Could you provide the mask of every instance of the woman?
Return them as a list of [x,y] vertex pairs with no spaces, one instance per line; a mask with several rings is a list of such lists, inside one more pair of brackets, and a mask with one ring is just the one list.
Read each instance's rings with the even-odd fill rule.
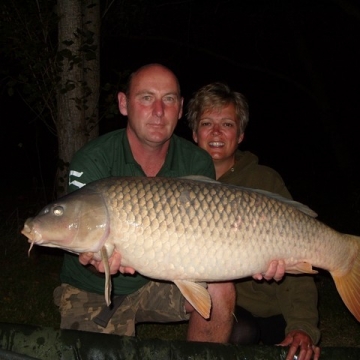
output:
[[[257,281],[253,279],[244,279],[236,282],[237,297],[236,320],[232,335],[232,342],[240,344],[252,344],[261,342],[265,344],[279,344],[283,346],[291,346],[287,357],[292,359],[295,354],[299,349],[298,359],[319,358],[320,350],[316,345],[320,338],[320,332],[318,328],[317,291],[313,278],[309,276],[287,276],[280,282]],[[291,199],[291,196],[279,174],[271,168],[259,164],[257,156],[247,151],[241,151],[237,148],[243,140],[246,127],[249,120],[248,104],[244,96],[240,93],[232,91],[228,86],[222,83],[213,83],[203,87],[195,93],[188,105],[187,117],[193,133],[193,140],[211,155],[215,166],[217,180],[225,183],[266,190]]]

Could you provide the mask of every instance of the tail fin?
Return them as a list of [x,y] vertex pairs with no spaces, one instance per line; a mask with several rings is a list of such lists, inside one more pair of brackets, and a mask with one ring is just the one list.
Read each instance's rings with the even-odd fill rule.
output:
[[336,272],[331,274],[334,280],[337,289],[343,301],[349,310],[355,317],[360,322],[360,237],[352,235],[348,235],[355,245],[357,250],[351,269],[345,275],[341,275],[337,276]]

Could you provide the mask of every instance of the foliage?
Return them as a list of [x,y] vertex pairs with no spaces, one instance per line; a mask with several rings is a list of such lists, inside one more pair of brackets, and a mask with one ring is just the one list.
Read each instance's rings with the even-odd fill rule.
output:
[[55,92],[57,80],[55,61],[57,36],[57,17],[54,11],[54,3],[44,0],[33,1],[25,0],[17,3],[10,0],[6,0],[1,3],[0,38],[0,49],[5,58],[6,66],[2,66],[1,72],[3,85],[5,85],[9,94],[19,93],[25,102],[37,118],[41,119],[52,133],[56,132],[53,122],[56,116]]
[[[128,36],[134,33],[142,32],[144,31],[146,35],[148,31],[148,26],[144,26],[145,23],[149,14],[149,8],[153,7],[153,3],[146,0],[121,0],[119,1],[113,1],[109,4],[104,2],[102,11],[104,20],[103,25],[103,35],[120,36]],[[111,7],[111,11],[107,10]]]
[[106,119],[112,118],[120,114],[119,113],[116,97],[119,91],[125,91],[125,79],[129,76],[130,72],[128,69],[123,71],[114,71],[114,81],[105,83],[101,88],[100,101],[100,115],[99,122],[103,118],[108,118]]
[[[0,85],[11,95],[18,93],[34,114],[36,119],[42,120],[53,134],[57,134],[56,125],[57,116],[56,103],[56,95],[57,91],[64,95],[79,85],[75,79],[70,80],[60,86],[60,76],[64,68],[64,61],[66,61],[70,71],[75,67],[81,67],[86,73],[89,69],[83,65],[83,59],[94,60],[99,47],[94,44],[94,32],[86,29],[77,28],[74,33],[75,38],[81,38],[81,45],[78,52],[71,51],[72,39],[63,41],[60,48],[58,42],[58,16],[56,12],[56,1],[42,0],[23,0],[15,2],[11,0],[4,0],[0,6],[2,17],[0,21],[0,50],[4,57],[0,72],[2,80]],[[117,5],[114,12],[108,11],[115,1],[101,2],[102,20],[109,16],[107,31],[113,28],[112,22],[116,21],[118,30],[121,23],[121,30],[130,28],[135,18],[138,25],[144,15],[145,6],[138,6],[141,2],[120,1]],[[113,84],[108,83],[102,87],[103,111],[99,119],[117,114],[114,92],[118,85],[115,80]],[[80,81],[80,85],[83,89],[83,96],[72,98],[78,109],[88,109],[89,105],[87,100],[92,91],[86,81]],[[119,80],[125,76],[118,72]]]
[[[14,2],[7,0],[1,4],[0,9],[3,17],[0,23],[0,45],[5,57],[4,61],[9,66],[2,66],[2,72],[3,84],[7,89],[9,95],[18,93],[34,115],[35,120],[41,120],[46,126],[50,132],[58,137],[58,150],[59,164],[56,175],[57,191],[59,196],[66,190],[63,185],[67,172],[67,166],[74,152],[92,138],[98,136],[98,115],[99,71],[98,64],[99,52],[98,41],[100,25],[97,9],[93,9],[96,2],[79,0],[70,4],[63,1],[36,0],[38,1],[25,0]],[[75,8],[80,10],[78,16],[72,16]]]
[[[37,1],[24,1],[20,2],[7,1],[3,3],[1,9],[3,17],[0,23],[0,30],[2,34],[0,44],[2,52],[10,65],[2,70],[9,96],[18,92],[36,115],[48,125],[50,131],[56,135],[56,129],[48,123],[49,117],[56,124],[56,93],[65,94],[72,90],[78,85],[75,79],[68,81],[64,86],[59,88],[60,84],[60,75],[64,68],[64,60],[68,61],[70,71],[73,67],[83,67],[83,59],[92,60],[96,58],[97,47],[94,43],[94,32],[84,29],[76,29],[74,36],[81,39],[81,45],[77,54],[69,50],[73,43],[70,39],[63,41],[63,48],[58,52],[58,16],[55,11],[55,3],[51,1],[39,0]],[[85,80],[80,85],[84,88],[83,97],[73,99],[77,107],[87,109],[87,97],[92,91]],[[86,72],[88,68],[82,68]]]

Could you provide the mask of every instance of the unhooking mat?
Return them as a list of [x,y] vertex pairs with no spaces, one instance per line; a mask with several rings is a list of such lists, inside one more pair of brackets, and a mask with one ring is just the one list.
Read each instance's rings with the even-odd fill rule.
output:
[[[233,345],[152,339],[142,340],[138,338],[94,333],[71,330],[61,330],[45,327],[0,323],[0,360],[282,360],[286,358],[287,348],[272,346],[237,346]],[[360,348],[327,347],[321,349],[321,360],[351,360],[360,359]]]

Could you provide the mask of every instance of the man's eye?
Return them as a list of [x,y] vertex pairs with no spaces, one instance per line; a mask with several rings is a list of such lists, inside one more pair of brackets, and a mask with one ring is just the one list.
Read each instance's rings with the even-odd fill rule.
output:
[[201,121],[200,126],[205,127],[206,126],[210,126],[210,122],[202,122]]
[[174,102],[177,100],[172,96],[168,96],[163,99],[167,102]]
[[145,95],[144,97],[143,95],[143,100],[148,101],[152,100],[151,99],[151,96],[147,95]]
[[227,127],[232,127],[235,125],[232,123],[224,123],[224,126]]

